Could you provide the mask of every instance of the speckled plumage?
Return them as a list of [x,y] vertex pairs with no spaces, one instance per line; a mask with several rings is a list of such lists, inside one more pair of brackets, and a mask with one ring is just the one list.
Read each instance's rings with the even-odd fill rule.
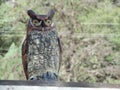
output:
[[41,32],[43,31],[38,31],[30,32],[28,35],[28,43],[27,41],[28,45],[28,56],[27,60],[28,66],[27,65],[29,76],[30,77],[34,75],[36,75],[37,76],[42,74],[46,72],[47,71],[53,71],[57,74],[58,74],[59,64],[59,59],[60,55],[59,50],[59,45],[57,39],[58,41],[57,36],[57,34],[55,30],[49,30],[51,31]]
[[[60,40],[59,40],[57,32],[55,26],[43,27],[36,27],[31,25],[29,21],[26,37],[26,38],[23,43],[22,49],[22,53],[23,65],[25,73],[27,79],[31,80],[33,79],[37,80],[41,80],[48,75],[50,77],[58,78],[58,73],[60,65],[61,53],[61,49]],[[35,79],[36,78],[38,79]]]

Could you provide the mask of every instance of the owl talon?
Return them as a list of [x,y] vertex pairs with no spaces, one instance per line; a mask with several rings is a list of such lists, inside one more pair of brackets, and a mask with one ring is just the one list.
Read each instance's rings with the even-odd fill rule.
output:
[[49,72],[47,72],[43,74],[42,77],[43,80],[48,81],[56,80],[57,82],[58,78],[58,75],[54,74],[56,73]]
[[33,76],[28,79],[30,80],[38,80],[36,76]]

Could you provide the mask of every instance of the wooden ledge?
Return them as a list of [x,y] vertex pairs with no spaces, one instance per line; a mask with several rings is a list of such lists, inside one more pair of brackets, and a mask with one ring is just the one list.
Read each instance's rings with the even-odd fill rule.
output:
[[21,80],[0,80],[0,86],[6,86],[4,85],[11,86],[48,86],[63,87],[82,87],[97,88],[120,88],[120,84],[108,84],[98,83],[92,84],[94,83],[80,82],[58,82],[60,81],[56,82],[51,82],[53,81],[49,82],[37,81],[27,81],[23,80],[25,81]]

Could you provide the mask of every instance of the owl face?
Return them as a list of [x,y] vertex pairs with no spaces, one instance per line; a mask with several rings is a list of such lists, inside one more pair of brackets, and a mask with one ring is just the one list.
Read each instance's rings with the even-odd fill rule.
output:
[[27,12],[30,17],[30,22],[32,26],[37,27],[44,27],[42,28],[46,27],[50,27],[52,24],[52,19],[55,13],[55,11],[54,10],[50,10],[47,15],[37,15],[34,11],[30,10],[27,11],[29,12]]

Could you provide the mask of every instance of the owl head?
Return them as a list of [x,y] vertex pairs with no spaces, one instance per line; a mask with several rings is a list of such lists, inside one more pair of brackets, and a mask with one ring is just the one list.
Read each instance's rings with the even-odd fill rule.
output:
[[27,13],[29,15],[30,19],[30,24],[35,27],[39,27],[38,28],[40,27],[43,28],[52,26],[53,22],[52,24],[52,19],[55,13],[55,10],[51,9],[48,13],[49,14],[44,15],[40,15],[36,14],[33,10],[28,10]]

